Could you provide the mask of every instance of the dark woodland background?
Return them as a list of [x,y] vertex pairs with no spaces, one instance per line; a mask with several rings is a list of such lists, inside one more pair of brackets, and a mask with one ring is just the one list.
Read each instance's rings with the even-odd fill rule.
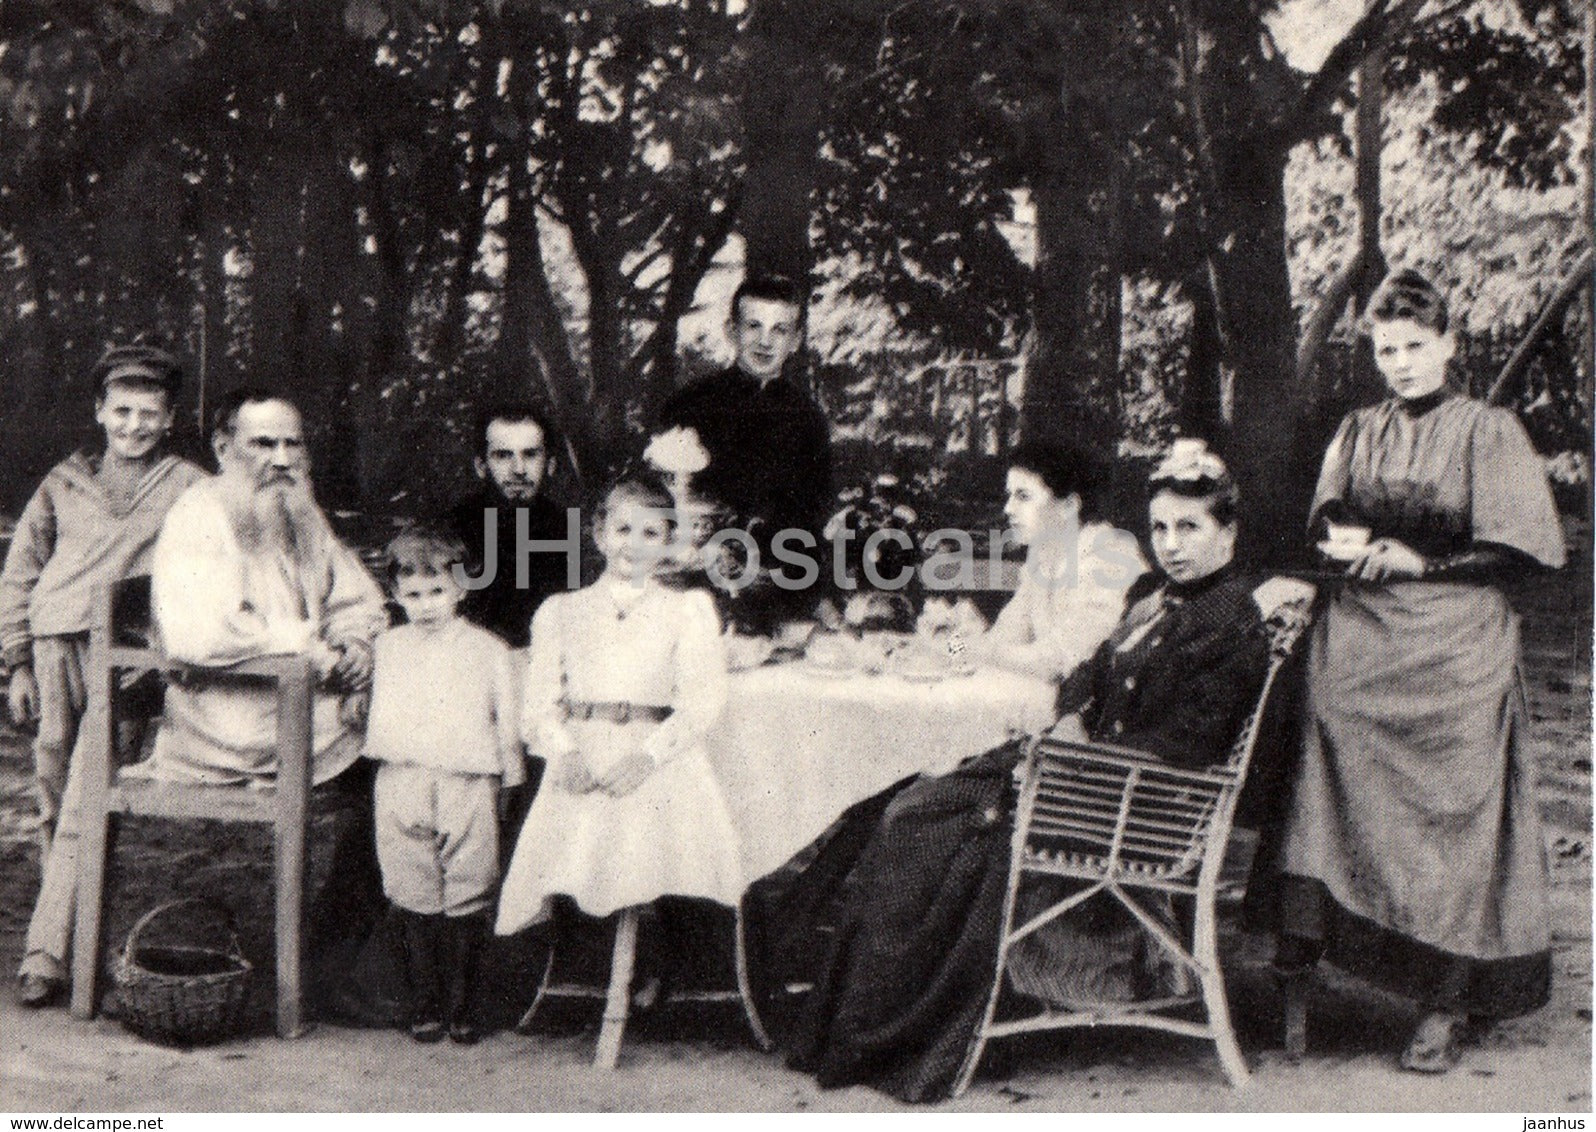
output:
[[[1120,455],[1128,469],[1176,432],[1205,435],[1233,456],[1248,496],[1254,555],[1285,555],[1327,436],[1342,412],[1381,390],[1351,320],[1388,262],[1425,269],[1455,296],[1463,339],[1459,382],[1521,411],[1566,508],[1588,511],[1591,398],[1590,11],[1576,0],[713,0],[487,0],[12,0],[0,7],[0,455],[0,509],[15,513],[42,472],[85,434],[89,364],[109,341],[152,327],[172,339],[189,364],[184,443],[196,446],[199,403],[247,380],[282,386],[308,407],[320,495],[334,508],[374,515],[431,509],[464,485],[471,405],[485,397],[528,393],[549,405],[570,441],[560,485],[570,494],[634,454],[655,408],[677,383],[729,357],[716,331],[742,266],[807,274],[818,288],[803,371],[834,419],[845,480],[890,468],[930,499],[932,523],[987,518],[1006,449],[1020,435],[1065,435]],[[1300,38],[1342,17],[1309,69]]]

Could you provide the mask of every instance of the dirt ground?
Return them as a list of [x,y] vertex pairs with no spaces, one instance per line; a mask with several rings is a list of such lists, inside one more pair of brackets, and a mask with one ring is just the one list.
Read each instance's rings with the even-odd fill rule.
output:
[[[1588,533],[1570,570],[1525,584],[1512,596],[1523,616],[1538,792],[1553,866],[1554,990],[1550,1006],[1495,1030],[1446,1077],[1424,1078],[1394,1070],[1394,1057],[1416,1018],[1412,1006],[1327,971],[1313,1004],[1307,1060],[1291,1065],[1279,1053],[1280,1009],[1267,968],[1272,943],[1228,921],[1223,943],[1233,1016],[1255,1074],[1245,1089],[1228,1088],[1212,1051],[1189,1039],[1139,1032],[1089,1030],[1013,1041],[964,1098],[937,1107],[945,1111],[1589,1111],[1591,1107],[1591,569]],[[269,1037],[263,986],[256,988],[254,1036],[186,1053],[141,1041],[109,1019],[75,1022],[63,1010],[21,1011],[10,993],[0,994],[0,1110],[44,1114],[96,1111],[892,1111],[905,1107],[866,1088],[827,1091],[747,1044],[735,1011],[705,1007],[629,1031],[619,1070],[607,1073],[590,1068],[594,1024],[545,1035],[495,1034],[473,1048],[416,1045],[400,1032],[320,1026],[296,1042]],[[269,971],[270,853],[264,835],[218,827],[129,822],[117,844],[107,938],[119,945],[135,915],[177,891],[216,895],[240,911],[245,950]],[[0,729],[0,970],[13,971],[37,880],[25,736]]]

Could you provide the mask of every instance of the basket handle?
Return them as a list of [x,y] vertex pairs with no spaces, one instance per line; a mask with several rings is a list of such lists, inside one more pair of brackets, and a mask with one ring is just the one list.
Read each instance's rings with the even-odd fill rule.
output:
[[176,908],[192,905],[208,909],[218,914],[228,936],[231,956],[240,960],[244,959],[233,914],[227,907],[213,900],[193,897],[175,898],[159,904],[142,915],[130,930],[123,949],[123,956],[131,961],[136,954],[137,946],[143,933],[152,921]]

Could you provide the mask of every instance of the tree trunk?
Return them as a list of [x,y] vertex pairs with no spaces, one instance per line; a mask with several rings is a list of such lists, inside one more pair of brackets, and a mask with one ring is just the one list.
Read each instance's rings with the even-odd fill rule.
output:
[[1240,548],[1243,560],[1264,568],[1293,559],[1303,541],[1302,526],[1318,458],[1298,451],[1296,431],[1302,420],[1302,391],[1294,379],[1296,315],[1292,305],[1286,254],[1284,180],[1284,153],[1239,154],[1219,167],[1221,176],[1213,218],[1223,238],[1213,258],[1219,309],[1227,323],[1233,381],[1230,458],[1244,501]]
[[1383,46],[1372,51],[1359,67],[1357,82],[1357,101],[1355,121],[1356,173],[1356,193],[1359,211],[1359,249],[1365,265],[1356,287],[1357,309],[1361,312],[1373,290],[1385,273],[1381,234],[1382,205],[1381,166],[1383,143],[1384,70],[1387,54]]
[[202,436],[208,431],[208,415],[219,392],[238,384],[235,361],[232,355],[233,331],[225,263],[233,244],[233,235],[224,217],[215,211],[209,211],[202,220],[200,286],[204,331],[202,357],[197,357],[192,394],[196,422]]
[[38,355],[42,362],[40,376],[46,404],[56,401],[63,389],[71,391],[72,377],[66,372],[66,360],[60,316],[55,299],[59,292],[53,285],[57,275],[52,256],[41,240],[23,244],[32,297],[35,307],[33,318],[38,346]]
[[748,84],[744,99],[746,171],[739,226],[746,242],[745,261],[749,274],[775,272],[806,280],[813,266],[813,251],[810,244],[811,203],[817,177],[822,113],[825,102],[824,71],[816,64],[817,12],[812,0],[757,0],[750,18]]
[[[1382,244],[1381,227],[1383,210],[1381,172],[1383,145],[1384,73],[1388,53],[1383,45],[1373,49],[1360,65],[1357,76],[1357,102],[1355,120],[1356,186],[1359,214],[1359,252],[1362,268],[1355,281],[1353,314],[1361,315],[1387,270]],[[1371,345],[1362,334],[1353,334],[1352,391],[1354,401],[1361,401],[1365,393],[1377,394],[1385,387],[1375,365]],[[1354,404],[1339,406],[1343,411],[1350,411]]]
[[336,148],[317,146],[307,169],[305,248],[301,273],[305,318],[300,330],[307,368],[304,393],[308,400],[307,410],[320,416],[321,457],[316,486],[327,504],[348,507],[367,502],[370,468],[361,461],[361,434],[379,426],[376,420],[354,409],[353,397],[363,351],[349,325],[350,310],[357,301],[361,253],[357,214],[358,191],[348,169],[350,155]]
[[[740,192],[735,192],[720,212],[708,206],[684,210],[680,216],[676,245],[671,260],[671,269],[657,324],[633,359],[633,387],[641,392],[641,413],[643,421],[655,421],[661,407],[676,388],[676,356],[681,318],[689,312],[692,300],[712,262],[725,243],[739,214]],[[707,184],[701,190],[707,200],[718,190]]]
[[173,188],[152,174],[149,161],[137,156],[113,174],[91,198],[90,207],[97,215],[92,259],[104,305],[99,326],[107,338],[121,340],[139,332],[157,328],[160,304],[175,282],[170,264],[157,276],[149,257],[151,247],[169,248],[170,232],[165,223],[172,219],[151,206],[150,197],[160,200]]
[[[485,16],[483,37],[472,94],[474,105],[469,139],[455,138],[466,158],[466,174],[457,194],[464,210],[452,268],[448,277],[445,305],[434,342],[432,355],[440,369],[452,365],[461,349],[479,248],[486,227],[490,198],[486,188],[496,162],[490,162],[488,148],[492,139],[492,117],[501,106],[495,88],[505,54],[499,20]],[[525,158],[518,145],[511,147],[516,156]]]
[[1022,397],[1019,428],[1023,439],[1068,440],[1093,450],[1112,453],[1120,427],[1119,367],[1123,262],[1123,171],[1119,155],[1112,146],[1083,126],[1059,104],[1036,136],[1046,149],[1033,189],[1037,228],[1037,255],[1033,303],[1034,340]]
[[588,404],[588,472],[603,479],[623,461],[627,453],[626,403],[627,399],[626,379],[628,371],[624,338],[626,331],[618,312],[617,282],[606,269],[604,258],[596,258],[587,272],[589,291],[590,378],[592,394]]
[[1221,335],[1235,377],[1230,455],[1244,495],[1241,553],[1257,566],[1277,565],[1300,556],[1307,506],[1324,444],[1303,411],[1307,392],[1294,378],[1296,314],[1291,302],[1285,250],[1284,172],[1291,146],[1311,135],[1312,127],[1360,62],[1390,43],[1416,16],[1424,0],[1372,0],[1363,16],[1329,54],[1318,72],[1283,103],[1271,103],[1271,94],[1298,84],[1279,56],[1259,50],[1266,37],[1253,8],[1214,0],[1182,4],[1184,30],[1183,75],[1207,212],[1205,225]]
[[370,507],[399,487],[400,469],[395,468],[394,452],[408,449],[410,440],[391,426],[391,411],[385,407],[381,392],[397,371],[405,346],[406,319],[410,303],[410,277],[393,206],[387,195],[391,188],[381,174],[389,160],[380,138],[373,141],[368,165],[375,173],[364,182],[364,197],[374,254],[361,256],[360,303],[351,306],[350,317],[355,320],[361,358],[351,399],[356,413],[366,425],[358,436],[356,452],[364,505]]
[[1261,27],[1256,17],[1230,4],[1205,2],[1182,4],[1181,76],[1185,89],[1186,114],[1197,165],[1214,336],[1220,348],[1221,422],[1229,430],[1221,445],[1244,497],[1239,552],[1248,563],[1266,568],[1291,559],[1302,542],[1301,527],[1312,476],[1301,448],[1301,388],[1295,379],[1296,321],[1286,257],[1284,175],[1290,146],[1257,136],[1256,122],[1273,120],[1268,108],[1259,106],[1262,71],[1286,69],[1282,60],[1264,57],[1259,49]]
[[569,336],[549,283],[540,240],[536,198],[526,154],[516,148],[508,169],[509,200],[504,232],[507,262],[503,296],[503,313],[498,346],[500,374],[525,376],[522,387],[512,392],[534,395],[539,383],[548,397],[556,424],[565,439],[567,459],[580,486],[597,455],[585,406],[591,391],[573,357]]
[[68,367],[64,327],[71,325],[61,307],[69,305],[50,242],[52,230],[58,232],[74,222],[70,218],[40,217],[35,223],[40,230],[19,232],[6,248],[19,250],[32,311],[25,315],[20,308],[14,312],[11,332],[5,336],[7,410],[0,422],[0,448],[7,456],[7,481],[0,493],[0,504],[16,515],[26,503],[36,481],[64,452],[81,440],[84,410],[89,394],[86,376]]
[[1217,320],[1218,316],[1209,279],[1205,277],[1194,277],[1185,284],[1193,308],[1188,370],[1184,387],[1179,395],[1179,417],[1182,433],[1216,443],[1224,436],[1227,426],[1222,417],[1225,356]]
[[277,140],[258,166],[251,196],[250,354],[248,369],[260,379],[299,398],[304,394],[305,360],[300,346],[305,313],[300,273],[304,231],[305,150],[283,138]]

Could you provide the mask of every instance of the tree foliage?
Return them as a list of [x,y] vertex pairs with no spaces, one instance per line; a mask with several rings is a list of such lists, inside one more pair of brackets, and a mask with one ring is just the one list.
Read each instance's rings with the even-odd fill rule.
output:
[[[752,0],[750,9],[721,0],[137,0],[16,0],[0,7],[0,285],[0,345],[18,382],[24,423],[81,398],[88,362],[107,339],[156,325],[176,335],[202,363],[208,394],[250,378],[289,388],[312,411],[324,485],[337,500],[368,503],[449,480],[466,406],[487,396],[530,392],[552,405],[571,441],[571,464],[599,473],[628,454],[640,425],[678,377],[678,328],[715,261],[741,227],[753,258],[808,255],[837,277],[829,293],[882,305],[923,350],[952,354],[1029,353],[1024,427],[1111,445],[1132,421],[1121,341],[1143,356],[1149,339],[1124,333],[1123,279],[1190,302],[1189,336],[1160,365],[1187,428],[1231,437],[1249,483],[1275,498],[1291,475],[1276,452],[1304,393],[1290,382],[1295,334],[1284,176],[1296,146],[1342,147],[1355,67],[1376,48],[1388,51],[1387,81],[1404,96],[1434,91],[1429,130],[1471,167],[1537,191],[1569,182],[1579,169],[1580,13],[1573,0],[1375,0],[1312,75],[1294,70],[1267,30],[1275,0]],[[1026,263],[1005,231],[1020,200],[1035,211],[1036,257]],[[26,446],[25,424],[7,425],[6,446]]]
[[1580,31],[1580,6],[1573,0],[1513,0],[1512,4],[1479,5],[1424,23],[1402,41],[1389,69],[1389,81],[1401,91],[1431,79],[1439,93],[1432,125],[1436,130],[1469,140],[1473,158],[1488,168],[1499,170],[1512,185],[1540,188],[1572,182],[1579,159],[1572,130],[1584,84]]

